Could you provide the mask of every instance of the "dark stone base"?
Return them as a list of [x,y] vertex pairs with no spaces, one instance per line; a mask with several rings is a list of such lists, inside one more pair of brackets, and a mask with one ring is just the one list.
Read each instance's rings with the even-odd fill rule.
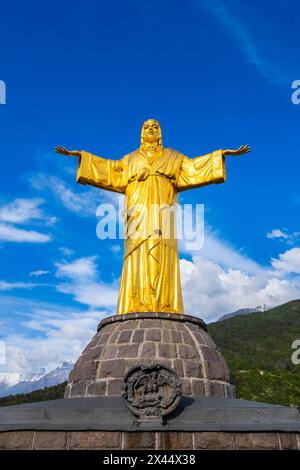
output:
[[93,431],[71,432],[39,431],[12,431],[10,432],[0,432],[0,450],[74,450],[78,449],[89,450],[174,450],[300,450],[300,433],[277,433],[273,432],[259,433],[206,432],[121,432],[97,432]]
[[183,396],[205,396],[229,398],[234,397],[234,387],[230,382],[229,370],[222,355],[207,332],[205,323],[197,317],[184,315],[161,313],[135,313],[137,314],[116,315],[105,319],[100,323],[97,333],[85,349],[70,374],[65,398],[108,396],[121,396],[124,377],[129,368],[143,363],[147,365],[151,362],[157,363],[173,368],[181,380]]
[[111,450],[140,449],[166,450],[203,449],[231,449],[235,450],[256,449],[282,450],[287,449],[300,449],[300,412],[296,408],[279,406],[233,399],[193,398],[184,397],[180,408],[170,415],[166,423],[138,423],[120,397],[103,397],[101,398],[82,398],[70,400],[65,399],[0,408],[0,449],[107,449]]

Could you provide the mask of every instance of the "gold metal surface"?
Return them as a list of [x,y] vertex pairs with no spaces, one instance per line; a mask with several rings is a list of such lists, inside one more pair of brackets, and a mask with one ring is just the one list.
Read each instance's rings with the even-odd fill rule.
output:
[[[85,151],[70,151],[63,147],[56,147],[55,151],[64,155],[80,157],[77,175],[77,183],[93,185],[100,188],[126,194],[126,213],[124,257],[117,312],[121,314],[136,312],[165,312],[180,314],[184,313],[181,287],[177,240],[176,235],[176,219],[174,213],[166,220],[164,209],[176,206],[177,196],[179,192],[214,183],[224,183],[226,178],[225,155],[239,155],[249,152],[250,148],[245,145],[236,150],[218,150],[203,156],[190,158],[175,150],[163,147],[161,127],[155,119],[149,119],[142,124],[141,143],[138,149],[118,160],[113,160],[100,157]],[[163,236],[168,219],[168,236]],[[158,206],[159,210],[152,210]]]

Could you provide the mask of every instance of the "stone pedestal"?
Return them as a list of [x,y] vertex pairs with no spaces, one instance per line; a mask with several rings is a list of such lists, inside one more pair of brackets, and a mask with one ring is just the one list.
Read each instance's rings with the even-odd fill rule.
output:
[[100,323],[97,333],[83,352],[71,372],[64,399],[5,407],[0,407],[0,449],[101,449],[120,450],[145,449],[160,450],[233,449],[300,449],[300,411],[296,408],[233,399],[234,387],[230,384],[229,373],[225,361],[207,332],[205,324],[197,317],[166,314],[144,314],[110,316]]
[[234,397],[234,387],[230,383],[229,371],[224,359],[209,335],[204,322],[198,318],[193,316],[161,313],[138,313],[134,314],[118,315],[104,319],[99,325],[97,333],[79,358],[70,374],[68,385],[66,389],[65,398],[108,396],[122,396],[124,377],[129,368],[142,364],[148,365],[153,362],[166,366],[174,370],[180,378],[182,386],[182,395],[187,396],[200,396],[230,398]]

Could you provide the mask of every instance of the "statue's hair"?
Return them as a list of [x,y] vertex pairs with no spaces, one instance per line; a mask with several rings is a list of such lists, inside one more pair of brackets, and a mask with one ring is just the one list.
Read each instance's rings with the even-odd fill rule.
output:
[[160,124],[158,121],[152,118],[149,119],[147,119],[143,124],[141,132],[141,148],[144,144],[144,137],[143,139],[144,128],[145,124],[149,122],[153,122],[157,124],[159,128],[159,143],[158,141],[159,147],[162,147],[162,132]]

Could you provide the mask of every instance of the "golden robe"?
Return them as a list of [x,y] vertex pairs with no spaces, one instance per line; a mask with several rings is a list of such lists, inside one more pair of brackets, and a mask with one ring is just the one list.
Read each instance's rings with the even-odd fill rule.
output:
[[[224,158],[221,150],[192,159],[170,148],[161,148],[154,158],[150,159],[142,147],[118,160],[105,159],[83,151],[78,167],[77,182],[125,194],[127,210],[125,228],[124,257],[117,312],[121,314],[137,312],[166,312],[184,314],[181,286],[176,229],[176,216],[165,219],[165,209],[176,206],[178,192],[214,183],[225,182],[226,175]],[[169,220],[169,236],[164,237],[165,220]],[[153,216],[153,207],[160,208]]]

